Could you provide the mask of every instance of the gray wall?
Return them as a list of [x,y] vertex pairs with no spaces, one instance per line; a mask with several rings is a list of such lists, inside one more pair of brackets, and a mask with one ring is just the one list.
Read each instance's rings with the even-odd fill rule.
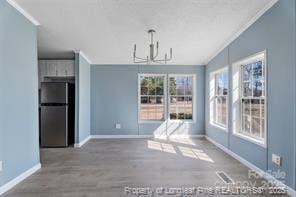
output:
[[[296,71],[295,66],[295,0],[281,0],[276,4],[249,28],[210,62],[206,68],[206,125],[206,134],[210,137],[263,170],[269,170],[276,171],[279,169],[286,173],[285,183],[290,187],[295,189],[295,143],[296,134],[295,121],[296,117],[295,112],[295,88],[295,75]],[[214,127],[209,124],[209,76],[210,72],[230,64],[251,55],[267,49],[267,83],[268,87],[267,96],[268,107],[267,126],[267,149],[240,138]],[[271,153],[277,154],[283,157],[283,162],[281,167],[277,167],[271,160]],[[231,113],[232,109],[230,104],[229,113],[229,120],[232,120]],[[230,91],[229,99],[229,103],[232,103],[231,98],[232,95]],[[229,121],[229,131],[232,131],[232,125]]]
[[90,65],[80,54],[79,59],[79,142],[80,142],[87,138],[90,134]]
[[75,53],[75,83],[76,87],[75,89],[76,93],[75,110],[75,143],[77,143],[81,142],[89,136],[90,136],[90,65],[79,53]]
[[[148,65],[91,65],[91,135],[139,135],[165,134],[168,131],[167,128],[172,128],[170,134],[204,134],[204,76],[205,70],[204,66],[196,66]],[[162,123],[156,123],[138,124],[138,73],[145,73],[196,74],[196,110],[197,114],[196,119],[196,123],[188,124],[177,123],[172,124],[166,121]],[[120,129],[115,129],[115,124],[116,122],[120,123],[122,128]]]
[[0,146],[1,151],[0,158],[3,162],[3,170],[0,174],[0,186],[8,182],[35,165],[39,163],[38,122],[38,88],[37,65],[37,54],[36,27],[32,24],[5,1],[0,1],[0,91],[0,130],[1,138]]

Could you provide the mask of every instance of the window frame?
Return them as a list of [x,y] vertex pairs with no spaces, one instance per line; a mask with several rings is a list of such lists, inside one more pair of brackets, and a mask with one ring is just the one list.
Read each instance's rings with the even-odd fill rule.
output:
[[[267,69],[268,65],[267,60],[267,53],[265,49],[264,51],[254,54],[243,59],[237,62],[233,63],[233,67],[234,66],[238,67],[240,73],[239,74],[239,101],[240,99],[239,114],[240,122],[239,129],[235,129],[235,127],[233,127],[233,134],[236,136],[266,148],[267,146],[267,140],[268,130],[267,126],[268,112],[268,107],[267,109],[268,103],[268,94],[267,90],[268,86],[268,78]],[[264,137],[263,139],[247,134],[246,133],[242,131],[243,123],[243,116],[242,107],[243,109],[242,99],[245,98],[243,94],[243,82],[244,84],[243,77],[243,66],[253,63],[257,62],[262,60],[263,64],[263,70],[264,74],[263,76],[264,86],[262,90],[264,92],[264,96],[258,97],[248,97],[248,99],[256,98],[255,99],[259,98],[260,102],[262,97],[264,99]],[[234,116],[233,111],[232,109],[232,116]],[[233,100],[233,96],[232,94],[232,98]],[[252,94],[253,96],[253,91]],[[260,112],[261,114],[261,109]]]
[[[223,130],[223,131],[228,132],[229,126],[229,94],[230,90],[229,86],[230,78],[229,67],[228,65],[216,70],[211,72],[210,75],[210,80],[214,79],[215,84],[214,87],[215,88],[213,97],[214,98],[209,97],[209,103],[211,103],[213,98],[214,106],[214,109],[212,113],[213,113],[213,120],[211,116],[210,119],[210,125],[211,125]],[[227,85],[228,91],[226,97],[226,107],[227,111],[226,120],[226,125],[223,125],[216,122],[216,87],[217,83],[216,79],[216,75],[223,73],[223,72],[227,72],[228,76],[228,82],[227,80],[228,87]],[[209,88],[211,88],[210,86]]]
[[[168,74],[167,81],[167,118],[168,122],[170,122],[175,123],[173,122],[182,123],[196,123],[196,74]],[[193,78],[192,85],[192,119],[174,119],[170,119],[170,113],[169,115],[170,105],[170,94],[168,90],[169,90],[169,81],[170,77],[188,77],[188,76]]]
[[[167,76],[166,74],[152,73],[139,73],[138,76],[138,123],[162,123],[166,121],[167,117],[167,106],[166,108],[167,102]],[[162,120],[141,120],[141,82],[140,78],[143,76],[144,77],[158,76],[156,77],[164,77],[163,89],[164,93],[163,96],[164,100],[163,105],[164,112],[164,116]]]

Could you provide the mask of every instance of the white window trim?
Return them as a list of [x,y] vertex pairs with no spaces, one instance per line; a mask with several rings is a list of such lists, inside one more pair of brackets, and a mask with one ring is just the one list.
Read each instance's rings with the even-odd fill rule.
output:
[[[138,123],[140,124],[149,123],[156,124],[165,122],[167,118],[167,106],[166,108],[167,102],[167,83],[167,74],[151,73],[139,73],[138,76]],[[164,96],[164,119],[162,120],[141,120],[141,115],[140,117],[141,109],[141,88],[140,77],[142,76],[163,76],[164,78],[164,88],[163,86],[164,93],[163,98]]]
[[167,118],[168,122],[175,123],[196,123],[196,74],[168,74],[167,81],[167,90],[169,90],[169,78],[172,77],[187,77],[189,76],[193,78],[193,85],[192,89],[193,93],[192,96],[193,96],[192,100],[193,108],[192,120],[171,120],[169,114],[170,105],[169,98],[170,95],[168,91],[167,92],[167,110],[166,108],[167,114]]
[[[265,136],[264,140],[260,140],[248,135],[241,132],[241,126],[242,122],[240,119],[240,127],[238,132],[238,130],[234,125],[233,128],[233,135],[261,146],[265,148],[267,148],[267,138],[268,134],[267,121],[268,115],[267,117],[268,111],[267,105],[268,101],[268,95],[267,89],[268,83],[267,65],[268,67],[267,58],[267,52],[265,49],[264,51],[257,53],[243,59],[232,64],[233,67],[239,68],[240,72],[239,79],[239,84],[240,88],[239,93],[239,99],[241,100],[242,87],[241,78],[242,77],[241,68],[242,65],[249,64],[259,60],[263,60],[264,62],[264,74],[265,72],[264,79],[265,83],[264,84],[264,90],[265,96],[264,94],[265,99],[264,104],[265,111],[264,116],[264,130]],[[242,115],[241,108],[241,105],[239,111],[240,109],[239,115],[241,120]],[[232,109],[232,115],[234,118],[234,109]],[[234,100],[234,96],[232,93],[232,100]],[[232,76],[233,78],[233,74],[232,72]]]
[[[228,73],[228,89],[226,105],[227,109],[227,115],[226,119],[227,123],[226,127],[222,126],[223,125],[218,124],[210,117],[209,119],[210,125],[218,128],[222,130],[223,131],[228,132],[229,126],[229,90],[230,92],[229,83],[230,74],[229,71],[229,67],[228,65],[221,68],[211,72],[209,76],[210,76],[210,82],[214,77],[215,82],[214,89],[216,85],[215,75],[221,73],[225,71]],[[211,96],[209,96],[209,103],[211,103],[211,100],[216,98],[211,98]],[[213,116],[216,116],[216,110],[215,110],[211,113],[214,113]],[[211,88],[210,85],[209,88]],[[211,91],[210,89],[209,91]]]

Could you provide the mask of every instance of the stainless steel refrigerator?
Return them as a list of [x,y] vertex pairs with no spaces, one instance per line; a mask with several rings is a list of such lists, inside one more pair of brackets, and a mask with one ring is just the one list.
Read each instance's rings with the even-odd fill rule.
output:
[[41,82],[41,108],[40,112],[41,146],[44,147],[66,147],[74,143],[75,113],[75,88],[74,84],[69,83],[65,82]]

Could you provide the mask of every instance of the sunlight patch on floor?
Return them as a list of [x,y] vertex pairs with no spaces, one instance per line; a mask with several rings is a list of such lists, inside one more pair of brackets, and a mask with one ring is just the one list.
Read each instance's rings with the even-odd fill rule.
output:
[[186,157],[190,157],[196,159],[198,159],[209,162],[214,163],[214,161],[202,150],[188,147],[178,146],[178,148],[182,154],[182,155]]
[[192,139],[188,138],[169,138],[169,141],[172,142],[184,144],[191,145],[196,145],[194,141]]
[[[200,149],[189,147],[182,146],[178,145],[174,146],[173,144],[156,141],[150,140],[148,140],[147,143],[148,148],[150,149],[171,153],[177,154],[177,151],[175,150],[179,150],[178,153],[185,157],[189,157],[191,158],[200,160],[212,163],[214,163],[214,160],[207,154],[202,150]],[[175,139],[178,143],[182,143],[179,141],[185,142],[183,141],[189,139]],[[189,145],[192,145],[190,141],[185,141],[189,143]]]
[[152,149],[166,152],[171,153],[177,154],[176,153],[176,152],[173,146],[173,145],[165,143],[154,141],[148,140],[148,148]]

